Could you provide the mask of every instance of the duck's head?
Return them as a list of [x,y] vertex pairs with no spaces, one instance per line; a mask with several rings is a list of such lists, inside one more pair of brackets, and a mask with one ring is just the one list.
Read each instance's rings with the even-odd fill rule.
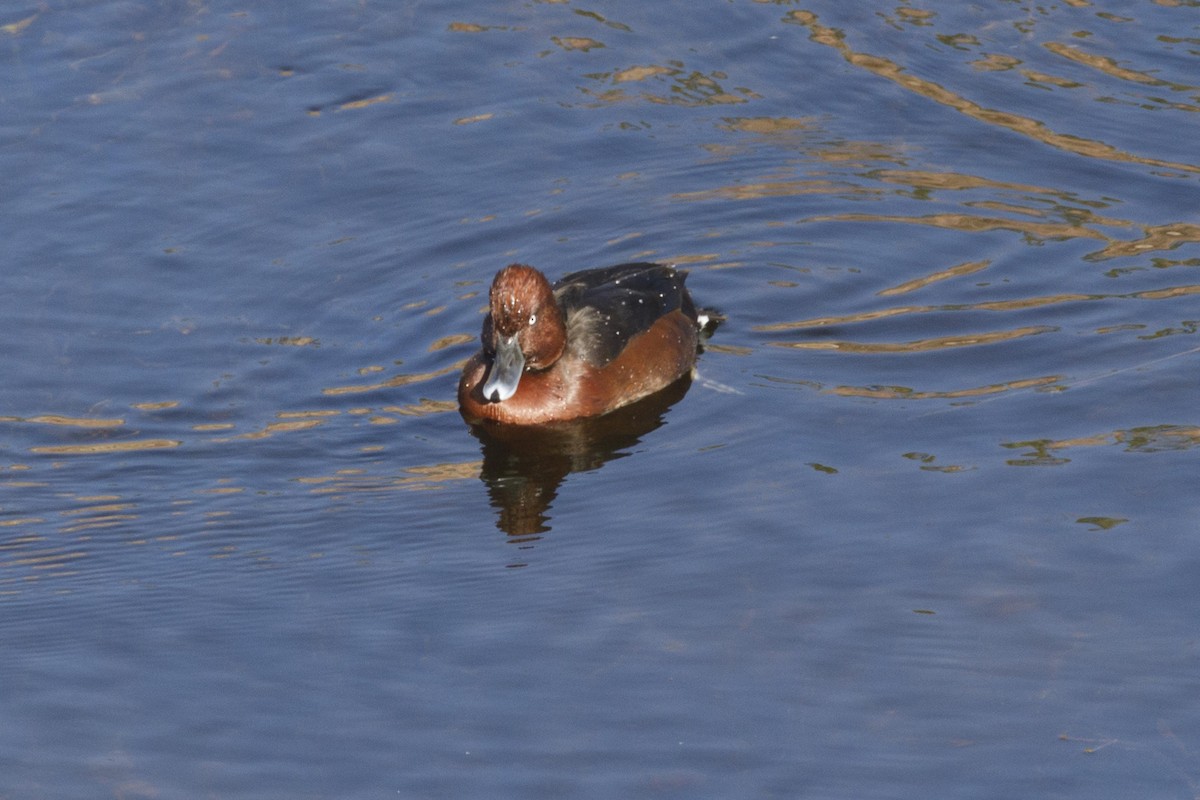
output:
[[523,371],[547,369],[557,361],[566,347],[566,327],[563,314],[556,300],[550,283],[542,273],[532,267],[521,264],[511,264],[497,273],[490,290],[490,312],[485,319],[481,338],[485,353],[490,357],[489,373],[481,392],[489,402],[504,402],[516,393]]

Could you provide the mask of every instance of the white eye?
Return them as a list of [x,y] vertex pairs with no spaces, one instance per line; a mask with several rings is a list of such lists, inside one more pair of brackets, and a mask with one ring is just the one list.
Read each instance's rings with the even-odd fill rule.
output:
[[537,320],[537,314],[531,314],[528,321],[529,326],[533,326]]

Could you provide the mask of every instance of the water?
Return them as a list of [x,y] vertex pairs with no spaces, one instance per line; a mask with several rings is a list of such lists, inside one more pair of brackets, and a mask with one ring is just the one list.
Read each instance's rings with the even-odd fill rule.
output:
[[[0,797],[1194,797],[1199,795],[1197,461],[1198,138],[1200,23],[1194,3],[921,4],[613,3],[215,5],[138,3],[11,7],[0,16],[4,361],[0,424]],[[540,438],[472,435],[452,405],[459,364],[474,350],[490,276],[514,259],[560,274],[634,259],[679,262],[697,301],[726,314],[689,387],[613,418]]]

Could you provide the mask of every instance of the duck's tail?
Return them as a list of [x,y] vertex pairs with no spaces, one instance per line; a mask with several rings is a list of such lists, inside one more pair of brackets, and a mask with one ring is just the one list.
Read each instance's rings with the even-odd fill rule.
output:
[[727,318],[724,314],[713,308],[698,308],[696,313],[699,336],[701,340],[707,340]]

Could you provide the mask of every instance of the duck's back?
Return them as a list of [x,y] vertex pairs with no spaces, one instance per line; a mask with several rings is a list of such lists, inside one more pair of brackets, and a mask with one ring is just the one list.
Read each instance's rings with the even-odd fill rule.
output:
[[629,263],[606,268],[586,270],[568,274],[554,284],[554,293],[566,318],[569,346],[576,356],[596,365],[604,365],[620,355],[631,339],[648,330],[663,316],[679,311],[695,323],[696,311],[684,284],[685,275],[668,266],[651,263]]

